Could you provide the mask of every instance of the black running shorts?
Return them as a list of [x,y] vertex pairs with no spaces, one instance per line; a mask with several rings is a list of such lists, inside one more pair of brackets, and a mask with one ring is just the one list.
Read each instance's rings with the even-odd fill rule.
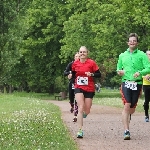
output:
[[83,90],[79,88],[75,88],[74,93],[75,91],[75,94],[79,93],[83,93],[84,97],[87,98],[93,98],[95,94],[95,92],[88,92]]
[[122,100],[124,104],[127,103],[131,103],[131,107],[130,105],[131,108],[136,108],[139,97],[141,95],[142,89],[142,84],[137,84],[137,90],[133,90],[128,87],[125,86],[125,82],[123,82],[120,89],[122,97]]

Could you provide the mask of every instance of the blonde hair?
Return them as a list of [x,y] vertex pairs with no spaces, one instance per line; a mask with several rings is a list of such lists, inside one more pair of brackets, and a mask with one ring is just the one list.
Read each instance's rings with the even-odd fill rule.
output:
[[87,50],[87,54],[89,51],[86,46],[81,46],[79,50],[82,48]]

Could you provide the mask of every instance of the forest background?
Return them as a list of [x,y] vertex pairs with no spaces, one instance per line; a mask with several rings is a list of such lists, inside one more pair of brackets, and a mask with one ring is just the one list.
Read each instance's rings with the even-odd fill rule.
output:
[[60,0],[0,0],[0,88],[1,92],[7,92],[11,93],[15,90],[20,91],[44,93],[50,93],[50,94],[62,91],[67,90],[68,79],[63,74],[67,64],[74,59],[73,57],[80,47],[84,45],[88,48],[90,52],[89,56],[96,61],[99,66],[102,73],[102,78],[95,81],[101,83],[102,87],[118,88],[120,84],[120,77],[117,76],[116,71],[116,65],[119,54],[123,52],[127,49],[127,42],[129,33],[136,32],[139,36],[139,43],[138,48],[144,52],[150,48],[150,1],[142,0],[131,0],[133,1],[120,0]]

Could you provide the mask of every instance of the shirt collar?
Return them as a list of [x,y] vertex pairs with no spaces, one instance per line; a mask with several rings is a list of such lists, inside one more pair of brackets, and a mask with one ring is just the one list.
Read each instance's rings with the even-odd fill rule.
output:
[[[137,47],[133,52],[133,53],[137,53],[138,49]],[[128,47],[127,51],[130,52],[130,49]]]

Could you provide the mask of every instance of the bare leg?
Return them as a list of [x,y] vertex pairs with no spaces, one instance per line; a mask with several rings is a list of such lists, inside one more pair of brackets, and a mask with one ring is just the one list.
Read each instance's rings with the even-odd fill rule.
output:
[[130,114],[133,114],[135,112],[135,108],[130,108]]
[[124,126],[124,130],[129,130],[129,124],[130,114],[133,114],[135,112],[135,108],[130,108],[131,103],[130,105],[130,103],[125,103],[124,108],[122,114],[122,121]]
[[84,109],[85,114],[87,115],[91,112],[90,111],[92,104],[92,99],[90,98],[85,98],[85,102]]
[[77,114],[78,125],[79,129],[82,129],[83,125],[83,117],[84,103],[84,97],[83,93],[76,93],[75,96],[76,102],[77,100],[78,110],[78,116]]

